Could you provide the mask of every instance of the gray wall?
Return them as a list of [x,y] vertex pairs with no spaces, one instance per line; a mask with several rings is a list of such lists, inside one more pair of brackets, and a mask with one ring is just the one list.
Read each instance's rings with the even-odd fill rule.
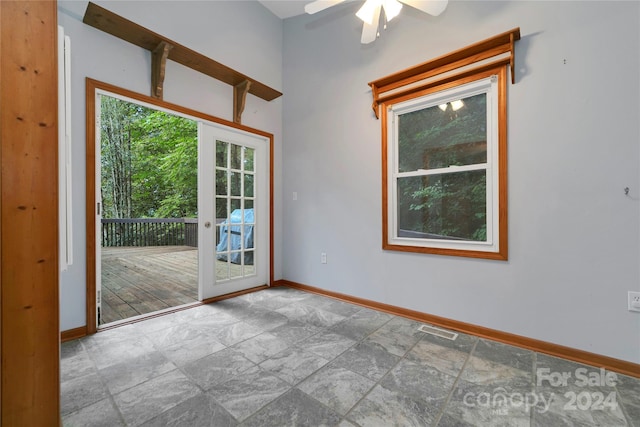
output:
[[[373,45],[359,45],[360,23],[354,16],[358,3],[341,5],[314,16],[300,16],[281,21],[255,2],[127,2],[98,2],[113,11],[286,93],[283,98],[267,103],[249,95],[242,122],[275,134],[275,240],[276,279],[285,279],[640,363],[640,315],[626,311],[626,291],[640,289],[640,164],[639,2],[452,2],[442,16],[434,18],[406,8]],[[381,182],[380,123],[373,117],[368,82],[520,25],[523,37],[516,47],[517,84],[509,86],[509,222],[510,261],[503,262],[381,251]],[[72,37],[74,201],[75,264],[61,276],[61,330],[85,325],[84,80],[86,76],[146,94],[150,86],[150,53],[81,23],[87,2],[65,1],[59,3],[59,22]],[[170,62],[165,83],[165,100],[231,120],[232,88]],[[328,252],[328,264],[320,265],[320,252]],[[631,197],[624,197],[623,188],[629,186]]]
[[[373,45],[360,45],[360,23],[354,15],[358,3],[340,5],[318,15],[295,17],[284,21],[283,278],[301,283],[635,362],[640,362],[640,314],[627,312],[627,290],[639,290],[640,194],[639,159],[640,127],[639,2],[474,2],[450,2],[448,9],[437,19],[406,8]],[[519,26],[523,36],[516,46],[516,85],[508,85],[509,239],[509,262],[504,262],[386,251],[381,250],[381,129],[370,108],[371,100],[368,82]],[[320,252],[328,253],[328,264],[320,264]],[[624,196],[623,188],[630,187],[630,197]],[[299,200],[291,200],[295,190]]]
[[[278,90],[282,90],[282,21],[256,2],[149,1],[98,1],[100,5],[122,16],[216,60]],[[71,38],[73,172],[74,264],[62,274],[60,298],[61,330],[85,326],[86,269],[85,238],[85,78],[89,77],[144,94],[150,94],[150,53],[144,50],[82,23],[87,1],[61,1],[58,8],[59,22]],[[232,121],[232,87],[170,61],[167,66],[164,88],[164,100]],[[273,133],[275,137],[275,279],[282,278],[282,244],[281,200],[282,164],[282,98],[267,102],[248,94],[242,124]]]

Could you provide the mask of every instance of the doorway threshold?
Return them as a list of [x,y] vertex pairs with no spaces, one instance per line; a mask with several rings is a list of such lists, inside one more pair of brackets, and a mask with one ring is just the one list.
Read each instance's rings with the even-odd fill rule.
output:
[[189,303],[178,306],[168,308],[123,319],[104,324],[98,326],[97,332],[99,332],[135,323],[145,320],[166,315],[168,314],[203,305],[203,302],[197,301],[198,302]]

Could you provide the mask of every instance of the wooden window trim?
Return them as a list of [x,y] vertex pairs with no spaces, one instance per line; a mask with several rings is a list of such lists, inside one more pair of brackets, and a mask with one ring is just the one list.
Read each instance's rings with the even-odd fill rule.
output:
[[[404,94],[406,92],[396,93],[392,91],[436,78],[426,85],[437,85],[452,79],[462,78],[465,73],[460,73],[453,76],[446,74],[469,67],[474,67],[466,72],[476,71],[488,65],[483,61],[496,60],[488,66],[502,64],[510,66],[512,83],[515,83],[515,56],[514,49],[515,41],[520,40],[520,27],[511,30],[434,59],[370,82],[369,85],[372,89],[373,101],[372,107],[377,118],[380,118],[379,107],[381,102],[388,101]],[[424,84],[413,90],[419,90],[425,86]]]
[[[520,39],[520,28],[509,31],[432,60],[382,78],[369,83],[373,96],[373,109],[376,117],[381,118],[382,136],[382,246],[384,250],[390,250],[498,260],[508,260],[507,164],[507,67],[511,70],[512,83],[514,83],[514,42]],[[389,242],[389,189],[388,150],[390,142],[388,138],[388,108],[395,104],[445,90],[488,77],[498,75],[498,133],[497,137],[498,159],[498,193],[493,196],[498,198],[498,228],[498,247],[496,251],[482,251],[470,249],[461,249],[393,244]]]
[[[382,179],[383,183],[382,190],[383,199],[382,208],[383,224],[382,228],[383,240],[383,249],[388,250],[478,258],[497,260],[508,260],[507,173],[507,136],[506,88],[507,72],[505,67],[497,67],[485,70],[481,73],[455,81],[449,82],[444,86],[436,86],[387,102],[380,104],[384,112],[381,117],[383,130],[382,135]],[[398,245],[389,243],[388,200],[389,193],[388,182],[389,173],[388,166],[388,154],[387,107],[394,104],[433,93],[489,77],[492,75],[498,75],[498,137],[497,141],[498,151],[498,213],[498,251],[494,252],[460,249],[441,248],[405,245]]]

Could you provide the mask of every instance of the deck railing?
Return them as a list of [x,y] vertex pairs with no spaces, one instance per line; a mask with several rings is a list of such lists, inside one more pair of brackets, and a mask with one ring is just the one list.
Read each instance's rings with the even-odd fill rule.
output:
[[101,241],[103,247],[136,246],[188,246],[197,247],[197,218],[129,218],[127,219],[101,219],[102,227]]

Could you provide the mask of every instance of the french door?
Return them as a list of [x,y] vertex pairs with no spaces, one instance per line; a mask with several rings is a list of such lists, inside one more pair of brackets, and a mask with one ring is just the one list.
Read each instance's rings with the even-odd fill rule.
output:
[[[160,298],[148,287],[137,293],[129,292],[127,286],[139,279],[146,284],[157,282],[149,274],[159,262],[168,261],[167,266],[157,269],[157,274],[170,278],[166,284],[176,284],[174,272],[178,271],[184,275],[178,282],[191,284],[192,276],[197,272],[197,299],[202,300],[271,283],[271,220],[270,193],[272,137],[266,133],[237,129],[218,122],[216,118],[92,80],[87,80],[87,108],[88,126],[86,163],[87,167],[87,270],[86,295],[87,331],[94,334],[101,323],[120,322],[116,320],[104,321],[103,308],[113,308],[102,295],[110,289],[124,290],[126,294],[109,294],[113,303],[124,302],[118,306],[129,312],[137,302],[145,302],[144,312],[128,316],[143,316],[150,312],[145,295]],[[191,200],[190,189],[197,187],[197,201],[188,218],[127,218],[120,220],[123,224],[159,222],[174,224],[184,221],[184,243],[128,243],[114,246],[156,246],[181,245],[181,256],[153,256],[153,260],[134,260],[124,255],[120,258],[129,263],[140,262],[135,274],[128,275],[124,269],[118,269],[118,278],[122,277],[122,283],[111,280],[112,288],[102,284],[103,202],[102,175],[102,100],[104,96],[139,105],[133,111],[140,116],[139,108],[147,108],[185,119],[197,127],[197,169],[190,162],[191,149],[182,152],[180,168],[194,171],[197,176],[197,184],[185,186],[175,181],[176,200]],[[187,223],[190,231],[197,225],[197,243],[187,231]],[[197,256],[197,263],[193,272],[184,270],[194,264]],[[124,234],[138,237],[139,229]],[[157,168],[157,173],[167,173],[167,168]],[[186,122],[177,128],[182,130]],[[163,311],[172,307],[158,309]]]
[[199,296],[201,300],[263,285],[269,284],[269,158],[269,140],[264,137],[233,129],[200,122],[198,144],[198,242]]

